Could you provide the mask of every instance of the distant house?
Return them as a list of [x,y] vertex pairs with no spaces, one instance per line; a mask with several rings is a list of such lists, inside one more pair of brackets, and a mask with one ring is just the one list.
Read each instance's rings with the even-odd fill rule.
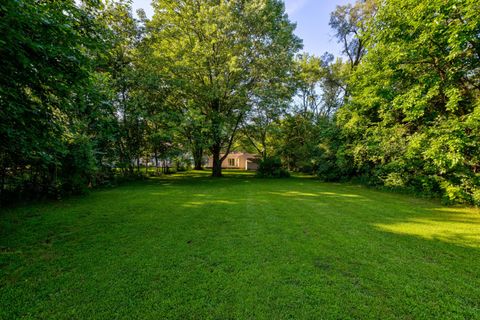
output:
[[[227,156],[222,163],[222,169],[229,169],[252,170],[258,170],[258,161],[257,163],[258,156],[253,154],[242,152],[231,152]],[[213,167],[213,157],[209,156],[207,167]],[[220,157],[224,157],[224,154],[221,154]]]

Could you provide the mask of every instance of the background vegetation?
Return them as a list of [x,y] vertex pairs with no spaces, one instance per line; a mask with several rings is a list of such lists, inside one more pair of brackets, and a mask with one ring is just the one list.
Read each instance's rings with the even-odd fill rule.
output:
[[279,158],[284,169],[315,174],[328,181],[355,179],[372,185],[440,196],[447,202],[480,203],[480,3],[472,0],[381,1],[369,0],[338,7],[331,15],[330,25],[344,48],[342,58],[327,53],[320,57],[300,52],[302,42],[294,34],[294,26],[288,19],[282,1],[154,0],[155,15],[149,20],[141,10],[135,16],[128,1],[48,1],[6,0],[0,7],[0,53],[2,57],[0,87],[0,197],[2,201],[45,196],[56,198],[114,181],[116,176],[135,177],[144,162],[152,162],[157,173],[176,162],[181,169],[190,161],[199,170],[206,153],[214,158],[213,176],[221,176],[221,161],[234,148],[258,153],[265,160]]

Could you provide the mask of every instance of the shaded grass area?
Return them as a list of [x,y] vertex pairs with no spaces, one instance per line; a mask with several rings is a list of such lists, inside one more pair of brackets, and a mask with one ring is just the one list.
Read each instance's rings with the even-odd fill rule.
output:
[[68,199],[61,202],[38,204],[3,210],[0,217],[0,319],[27,318],[91,319],[132,318],[215,319],[238,318],[280,319],[289,318],[334,319],[396,318],[407,319],[433,318],[438,319],[480,319],[480,211],[471,208],[443,207],[435,202],[343,184],[324,183],[305,177],[276,180],[255,178],[249,173],[231,173],[221,179],[211,179],[205,171],[149,180],[95,192],[88,196]]

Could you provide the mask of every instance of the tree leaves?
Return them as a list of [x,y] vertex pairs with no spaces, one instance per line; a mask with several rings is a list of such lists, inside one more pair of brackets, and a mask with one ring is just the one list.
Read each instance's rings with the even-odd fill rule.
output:
[[[388,176],[395,172],[401,172],[406,186],[418,186],[418,181],[427,177],[434,180],[433,184],[423,184],[426,193],[441,189],[449,201],[478,201],[471,198],[479,183],[477,176],[480,144],[479,137],[472,133],[479,129],[470,119],[475,118],[480,94],[480,60],[474,58],[479,40],[480,22],[471,20],[474,12],[480,13],[478,4],[471,1],[448,1],[432,0],[420,2],[407,0],[383,2],[368,23],[368,37],[362,36],[367,44],[365,56],[350,78],[351,96],[347,104],[341,109],[338,117],[347,140],[352,140],[356,146],[362,146],[363,153],[352,150],[358,172],[382,172]],[[400,128],[403,134],[397,137]],[[390,137],[396,137],[394,141],[389,141]],[[394,150],[388,145],[395,145]]]

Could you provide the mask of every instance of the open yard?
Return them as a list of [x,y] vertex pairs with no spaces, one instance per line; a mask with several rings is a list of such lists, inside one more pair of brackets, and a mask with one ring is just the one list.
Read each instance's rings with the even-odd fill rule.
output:
[[344,184],[323,183],[307,177],[296,177],[282,180],[258,179],[248,174],[229,174],[223,179],[212,179],[205,173],[191,173],[146,181],[93,192],[89,196],[72,198],[58,202],[30,205],[2,211],[0,217],[0,318],[121,319],[131,318],[154,319],[253,319],[297,319],[301,318],[324,319],[394,319],[480,319],[480,211],[470,208],[444,207],[436,202]]

